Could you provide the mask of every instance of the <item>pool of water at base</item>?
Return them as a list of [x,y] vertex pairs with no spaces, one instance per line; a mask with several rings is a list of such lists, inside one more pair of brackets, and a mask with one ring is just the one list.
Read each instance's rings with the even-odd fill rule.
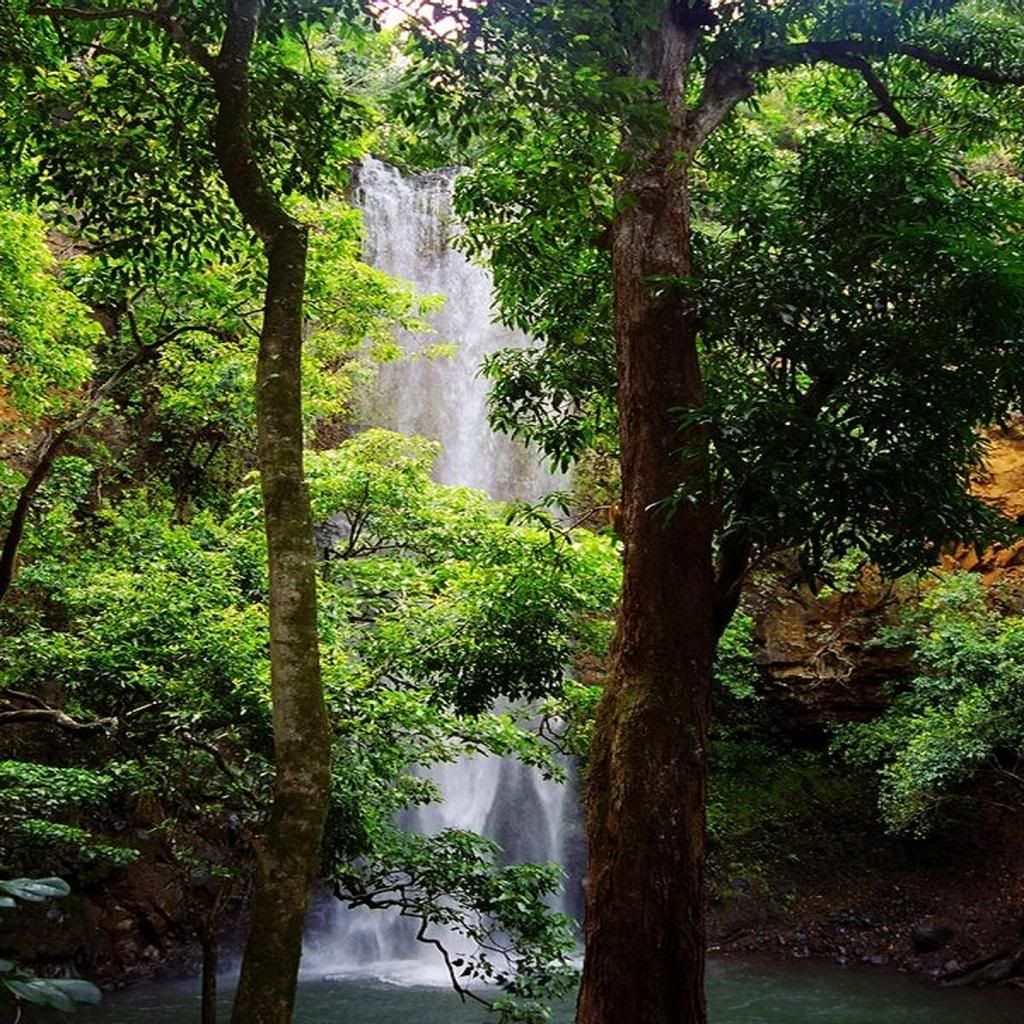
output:
[[[1024,1024],[1024,993],[1005,991],[972,991],[941,989],[922,980],[879,968],[843,968],[829,964],[725,960],[709,965],[708,992],[711,1024]],[[443,987],[401,983],[364,976],[334,976],[326,978],[305,978],[301,983],[294,1024],[486,1024],[489,1016],[479,1005],[462,1003],[454,993]],[[178,982],[152,985],[108,995],[101,1006],[80,1011],[74,1018],[81,1024],[194,1024],[198,1019],[198,996],[196,983]],[[568,1002],[553,1009],[553,1024],[571,1024],[573,1006]],[[228,999],[225,995],[223,1020],[227,1020]],[[637,1000],[643,999],[642,984],[637,986]]]

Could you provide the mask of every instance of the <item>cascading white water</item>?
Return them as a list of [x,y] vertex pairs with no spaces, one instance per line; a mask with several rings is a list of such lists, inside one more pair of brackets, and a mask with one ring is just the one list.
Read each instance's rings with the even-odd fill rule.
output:
[[415,358],[381,368],[373,399],[364,407],[364,415],[373,425],[439,440],[444,448],[436,470],[439,482],[481,488],[498,500],[534,500],[565,483],[545,470],[537,456],[515,442],[490,430],[487,419],[487,383],[478,376],[483,357],[499,349],[527,344],[528,338],[492,322],[493,290],[489,272],[467,260],[448,243],[456,226],[451,213],[452,188],[457,173],[454,169],[404,177],[394,167],[369,158],[359,166],[354,199],[364,216],[367,261],[377,267],[415,285],[418,293],[444,295],[444,306],[430,317],[434,335],[410,335],[403,339],[407,353],[415,353],[425,344],[450,342],[457,346],[454,358]]
[[[430,318],[435,334],[401,339],[409,354],[438,341],[458,346],[454,358],[413,358],[382,368],[375,393],[361,411],[364,423],[438,440],[444,449],[436,471],[439,482],[478,487],[500,500],[535,500],[564,483],[547,472],[534,454],[488,428],[486,407],[487,383],[478,373],[486,354],[529,341],[492,321],[493,290],[488,272],[472,264],[449,244],[453,225],[450,203],[455,170],[404,177],[392,166],[367,158],[357,170],[355,200],[364,217],[367,261],[415,285],[418,292],[444,295],[444,307]],[[416,809],[408,824],[427,835],[452,827],[474,830],[498,842],[508,862],[556,862],[564,865],[568,880],[560,908],[572,913],[578,909],[580,846],[575,787],[543,780],[537,772],[512,759],[473,758],[434,768],[430,774],[445,796],[443,802]],[[307,943],[306,969],[317,973],[366,972],[398,982],[448,981],[435,949],[416,942],[407,923],[383,911],[351,911],[336,903]]]

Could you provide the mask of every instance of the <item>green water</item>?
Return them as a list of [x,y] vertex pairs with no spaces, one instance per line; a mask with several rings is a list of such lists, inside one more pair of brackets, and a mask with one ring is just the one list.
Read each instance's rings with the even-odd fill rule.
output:
[[[833,967],[829,965],[726,961],[711,964],[708,988],[712,1024],[1013,1024],[1024,1024],[1024,994],[1014,992],[941,990],[923,981],[881,969]],[[464,1006],[453,993],[445,989],[397,985],[366,979],[302,982],[295,1020],[297,1024],[483,1024],[489,1015],[473,1005]],[[82,1024],[193,1024],[197,1019],[197,993],[194,985],[176,982],[109,995],[101,1007],[80,1012],[74,1019]],[[554,1024],[569,1024],[573,1015],[568,1004],[554,1013]],[[637,999],[643,999],[642,988],[638,986]]]

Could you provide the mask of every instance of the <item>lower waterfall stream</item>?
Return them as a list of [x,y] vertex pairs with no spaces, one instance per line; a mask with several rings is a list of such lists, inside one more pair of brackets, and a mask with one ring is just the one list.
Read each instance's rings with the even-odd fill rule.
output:
[[[710,1024],[1020,1024],[1023,1008],[1020,992],[940,990],[920,979],[870,967],[844,968],[818,962],[736,961],[713,961],[709,966],[708,991]],[[441,986],[423,987],[411,981],[399,986],[368,977],[328,982],[305,980],[300,984],[294,1024],[487,1024],[488,1013],[479,1005],[461,1003],[455,994]],[[75,1018],[85,1024],[192,1024],[198,1018],[198,982],[160,985],[109,995],[101,1006],[80,1011]],[[552,1024],[572,1024],[572,1005],[567,1002],[553,1009]],[[226,1021],[231,993],[224,993],[222,1004]],[[644,998],[638,986],[637,1000]]]

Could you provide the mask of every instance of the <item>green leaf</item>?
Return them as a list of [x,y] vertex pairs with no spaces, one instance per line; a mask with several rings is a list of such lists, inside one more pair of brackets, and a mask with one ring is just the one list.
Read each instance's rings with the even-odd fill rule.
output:
[[94,985],[86,981],[77,979],[49,979],[30,977],[5,979],[1,982],[17,999],[37,1005],[48,1007],[65,1012],[73,1012],[76,1008],[76,1004],[97,1004],[101,998],[100,990]]
[[0,881],[0,891],[18,899],[33,902],[38,902],[67,896],[71,891],[69,886],[63,879],[52,877],[41,879],[34,879],[22,878],[10,880]]
[[98,1004],[102,997],[101,991],[93,984],[87,981],[79,979],[53,979],[48,981],[51,988],[57,988],[77,1003],[92,1004]]

